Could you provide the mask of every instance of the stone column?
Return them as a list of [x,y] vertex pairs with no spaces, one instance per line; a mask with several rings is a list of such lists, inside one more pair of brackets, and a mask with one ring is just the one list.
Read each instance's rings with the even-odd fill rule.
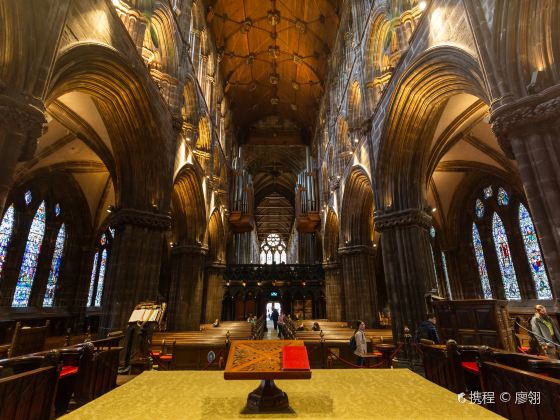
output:
[[515,102],[504,105],[493,110],[491,119],[492,127],[500,145],[508,157],[517,160],[518,167],[549,275],[553,294],[557,299],[560,295],[560,126],[560,84],[538,94],[523,98]]
[[37,139],[42,135],[45,119],[42,110],[37,107],[20,103],[7,96],[0,95],[0,215],[3,214],[6,199],[11,187],[13,174],[16,166],[18,162],[30,159],[33,155],[37,145]]
[[199,330],[202,316],[202,309],[205,261],[208,249],[200,245],[181,245],[173,247],[171,261],[171,279],[168,318],[169,318],[169,329],[174,330]]
[[413,335],[421,321],[425,319],[427,310],[425,298],[426,292],[435,286],[435,279],[430,248],[429,229],[432,223],[431,216],[421,209],[406,209],[408,210],[385,213],[376,212],[375,221],[376,229],[381,232],[381,240],[386,284],[391,313],[393,339],[395,343],[404,341],[404,328],[408,327]]
[[341,266],[337,263],[327,263],[323,265],[325,278],[325,294],[327,318],[331,321],[345,321],[346,319],[345,303],[343,283]]
[[374,259],[375,257],[375,251],[372,247],[361,245],[354,245],[338,249],[342,262],[343,283],[346,320],[353,323],[357,320],[363,320],[369,328],[377,325],[377,317],[378,309]]
[[213,263],[207,267],[206,273],[205,296],[204,303],[205,301],[205,317],[204,322],[209,323],[214,322],[215,319],[221,319],[222,304],[224,293],[224,278],[225,264]]
[[100,332],[102,336],[111,330],[125,329],[129,318],[136,304],[143,301],[152,301],[157,299],[165,232],[171,226],[171,216],[132,209],[122,209],[115,214],[109,223],[117,230],[109,258],[102,304],[103,310]]

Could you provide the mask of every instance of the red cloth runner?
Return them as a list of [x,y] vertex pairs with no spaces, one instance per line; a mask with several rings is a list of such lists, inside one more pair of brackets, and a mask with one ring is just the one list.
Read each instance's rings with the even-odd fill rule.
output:
[[306,347],[304,346],[282,346],[283,370],[309,370],[310,368]]
[[461,362],[462,367],[466,370],[476,374],[479,374],[479,371],[478,366],[476,362],[469,362],[463,361],[465,362]]
[[63,366],[59,374],[59,378],[64,378],[64,377],[76,374],[78,371],[78,367],[74,366]]

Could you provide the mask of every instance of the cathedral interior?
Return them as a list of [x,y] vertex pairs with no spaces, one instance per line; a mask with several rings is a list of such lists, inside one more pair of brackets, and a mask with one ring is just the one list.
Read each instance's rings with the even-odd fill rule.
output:
[[[125,330],[132,312],[140,302],[167,303],[160,330],[200,332],[201,325],[268,317],[272,303],[295,321],[325,320],[386,331],[394,343],[406,342],[430,312],[437,311],[441,335],[463,344],[495,344],[468,339],[483,335],[481,327],[459,339],[460,308],[488,305],[528,320],[540,303],[557,323],[560,308],[560,3],[554,0],[43,0],[0,0],[0,345],[10,343],[17,322],[34,327],[49,323],[49,337],[89,333],[103,339],[110,331]],[[457,324],[444,324],[445,310],[456,315]]]

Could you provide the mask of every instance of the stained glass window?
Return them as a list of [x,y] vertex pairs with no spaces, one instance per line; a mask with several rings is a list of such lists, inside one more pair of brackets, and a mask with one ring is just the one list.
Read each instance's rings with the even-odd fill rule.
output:
[[447,290],[449,299],[452,299],[452,296],[450,282],[448,272],[446,259],[445,254],[442,250],[441,255],[443,268],[446,285]]
[[60,215],[61,209],[59,204],[56,204],[55,207],[55,215],[58,216]]
[[92,271],[90,281],[90,286],[89,290],[88,295],[87,305],[90,306],[92,305],[93,301],[92,301],[94,289],[95,289],[95,285],[97,277],[97,271],[99,252],[97,252],[94,257],[94,259]]
[[261,264],[270,264],[274,263],[278,264],[282,262],[286,263],[286,246],[278,234],[272,233],[267,236],[265,240],[261,244],[261,251],[260,258]]
[[102,253],[97,284],[97,286],[94,306],[101,306],[101,302],[103,290],[103,286],[107,263],[107,249],[104,249]]
[[484,188],[483,192],[485,200],[493,196],[493,191],[492,186],[487,186],[489,187]]
[[65,226],[66,225],[62,224],[59,230],[56,241],[48,280],[45,294],[43,302],[43,307],[53,307],[54,299],[59,272],[60,267],[62,260],[63,253],[65,241]]
[[541,252],[538,242],[533,222],[529,213],[523,204],[519,204],[519,221],[525,249],[532,275],[535,285],[538,299],[551,299],[553,298]]
[[32,195],[31,191],[28,190],[25,194],[24,198],[25,200],[26,205],[29,205],[31,203],[32,199]]
[[496,252],[497,253],[506,299],[511,300],[520,300],[521,298],[520,292],[511,255],[506,232],[501,219],[495,212],[492,219],[492,230]]
[[100,241],[100,245],[104,246],[107,242],[106,234],[105,233],[101,235]]
[[39,207],[35,215],[30,228],[20,271],[12,303],[12,307],[26,307],[28,304],[40,254],[45,230],[45,202],[43,201]]
[[[432,259],[434,274],[436,279],[436,283],[440,283],[438,282],[437,281],[437,272],[435,260],[435,257],[432,245],[430,243],[430,247]],[[440,289],[438,292],[440,294],[442,293]],[[438,284],[438,288],[439,290],[439,286]]]
[[6,212],[4,216],[0,225],[0,277],[8,252],[8,248],[10,243],[13,230],[15,218],[15,211],[13,205],[11,205]]
[[437,237],[436,236],[436,231],[434,227],[432,227],[434,226],[430,227],[430,236],[433,238]]
[[509,197],[507,193],[504,189],[500,187],[498,191],[497,199],[500,206],[505,206],[509,204]]
[[492,299],[493,297],[489,279],[487,271],[483,249],[481,240],[479,232],[477,227],[475,223],[472,223],[472,228],[473,246],[478,268],[479,275],[481,282],[484,299]]
[[477,199],[475,203],[475,210],[476,216],[480,219],[484,216],[484,212],[485,210],[484,205],[480,199]]

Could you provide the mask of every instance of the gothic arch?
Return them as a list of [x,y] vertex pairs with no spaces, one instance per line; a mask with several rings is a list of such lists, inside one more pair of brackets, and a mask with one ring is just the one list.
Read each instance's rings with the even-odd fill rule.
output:
[[225,237],[226,237],[221,217],[219,210],[214,210],[208,224],[207,237],[209,252],[208,256],[210,263],[225,263],[226,247]]
[[373,217],[374,209],[374,201],[372,185],[366,172],[361,168],[354,168],[347,179],[342,202],[342,211],[340,220],[341,226],[341,236],[344,246],[363,245],[371,247],[373,243],[374,235]]
[[434,130],[443,106],[448,98],[459,93],[468,93],[479,98],[488,103],[483,76],[480,67],[473,57],[459,48],[448,46],[442,46],[429,50],[411,64],[401,79],[392,98],[385,120],[376,167],[375,176],[377,188],[376,193],[377,208],[403,210],[411,208],[423,208],[426,189],[426,167],[429,161],[429,152]]
[[[83,43],[72,47],[62,52],[55,64],[48,97],[51,101],[69,92],[76,91],[84,93],[92,97],[103,119],[110,137],[118,174],[115,180],[115,190],[121,192],[117,197],[117,205],[121,207],[148,208],[154,204],[164,209],[168,201],[165,187],[172,175],[172,166],[165,157],[172,153],[169,139],[173,139],[169,110],[147,74],[129,65],[126,58],[112,48],[92,43]],[[136,176],[140,171],[143,176]]]
[[355,79],[351,86],[350,95],[348,101],[348,119],[349,125],[351,130],[358,130],[361,122],[362,108],[362,97],[360,83]]
[[211,144],[212,136],[211,127],[209,119],[207,115],[206,115],[199,119],[198,128],[198,138],[196,142],[196,149],[205,152],[209,152]]
[[159,64],[157,69],[176,78],[179,72],[179,59],[177,47],[178,43],[174,21],[173,14],[166,5],[162,3],[158,3],[150,20],[150,25],[146,31],[144,43],[146,46],[147,40],[149,45],[155,47],[159,55],[158,60]]
[[201,247],[204,242],[206,230],[206,205],[202,188],[202,182],[200,177],[192,166],[186,165],[178,174],[175,181],[172,195],[173,229],[174,240],[181,245],[188,245]]
[[323,251],[325,262],[328,263],[338,261],[339,235],[339,223],[338,218],[335,212],[331,209],[329,209],[326,219],[324,232],[324,253]]

